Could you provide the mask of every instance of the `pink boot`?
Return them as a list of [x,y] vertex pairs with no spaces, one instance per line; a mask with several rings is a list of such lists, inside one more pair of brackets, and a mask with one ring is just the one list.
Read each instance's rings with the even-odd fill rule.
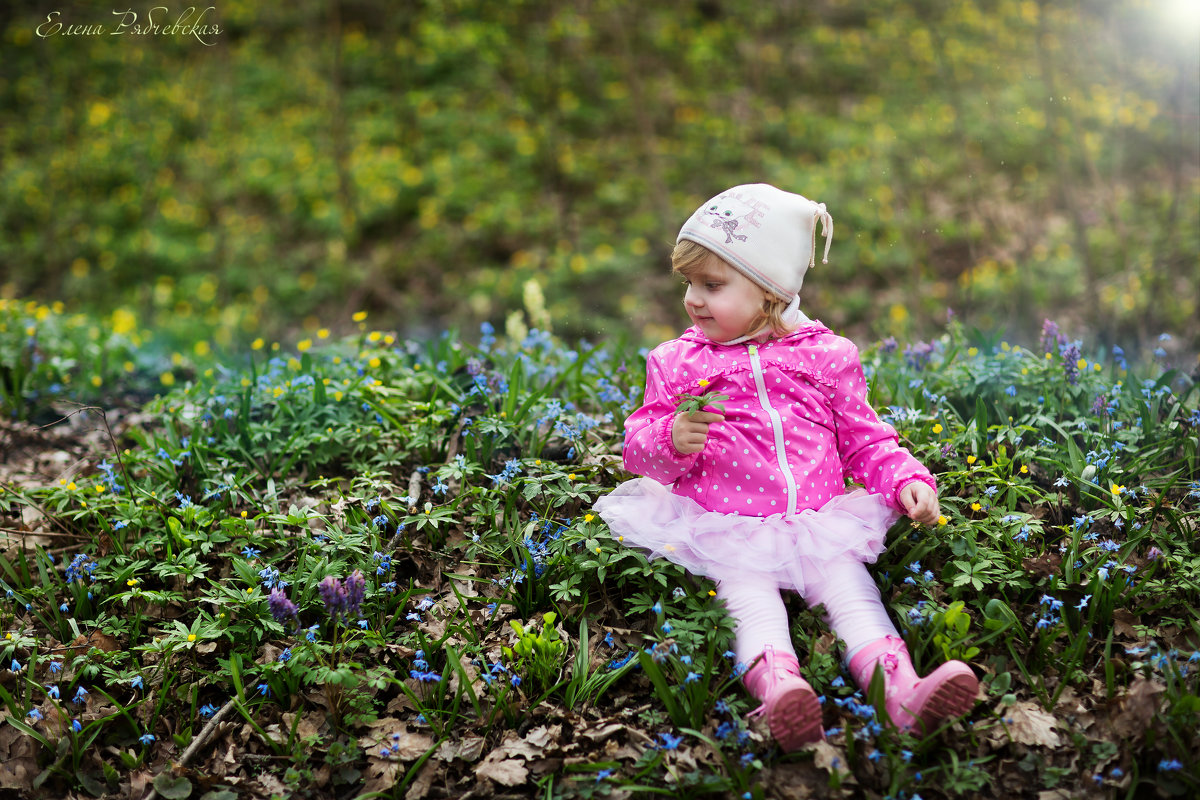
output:
[[849,669],[857,684],[866,692],[878,666],[882,666],[885,682],[885,710],[892,722],[904,731],[914,730],[918,733],[928,733],[934,730],[942,720],[963,715],[974,707],[979,682],[971,669],[961,661],[948,661],[923,679],[916,675],[905,644],[897,637],[889,636],[863,646],[851,659]]
[[794,656],[776,653],[773,647],[768,645],[761,656],[742,678],[750,693],[763,704],[751,713],[751,717],[765,714],[770,732],[784,751],[795,751],[804,745],[824,739],[820,704],[811,686],[799,676],[799,663]]

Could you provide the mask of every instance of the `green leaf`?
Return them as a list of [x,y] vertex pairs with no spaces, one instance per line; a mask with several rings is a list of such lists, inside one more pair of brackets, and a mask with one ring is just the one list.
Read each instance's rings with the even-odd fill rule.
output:
[[194,789],[189,779],[182,776],[173,776],[165,772],[158,774],[153,783],[155,789],[159,795],[167,800],[182,800],[189,797]]
[[201,800],[238,800],[238,794],[226,789],[215,789],[207,792],[198,799]]

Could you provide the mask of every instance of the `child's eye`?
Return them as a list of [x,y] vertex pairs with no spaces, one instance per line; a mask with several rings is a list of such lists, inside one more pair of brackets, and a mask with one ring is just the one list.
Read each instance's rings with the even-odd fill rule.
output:
[[705,284],[705,288],[709,290],[715,290],[721,287],[723,285],[720,283],[710,282]]

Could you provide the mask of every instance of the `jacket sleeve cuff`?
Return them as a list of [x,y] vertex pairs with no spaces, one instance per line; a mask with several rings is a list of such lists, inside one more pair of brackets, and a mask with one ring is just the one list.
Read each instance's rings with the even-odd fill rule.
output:
[[890,505],[904,515],[906,512],[899,502],[899,495],[905,486],[914,482],[920,482],[926,484],[936,493],[938,491],[936,482],[931,474],[916,474],[900,478],[895,484],[890,501]]
[[679,462],[686,462],[691,456],[680,453],[674,446],[672,432],[674,415],[669,415],[655,423],[654,434],[654,448],[657,455]]

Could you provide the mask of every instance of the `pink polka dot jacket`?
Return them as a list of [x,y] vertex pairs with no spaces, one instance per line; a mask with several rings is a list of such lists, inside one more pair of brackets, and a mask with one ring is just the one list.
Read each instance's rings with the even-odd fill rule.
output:
[[[819,509],[833,498],[845,494],[847,478],[882,496],[900,514],[897,493],[905,484],[917,479],[936,489],[933,475],[900,444],[895,429],[879,418],[866,399],[867,386],[856,346],[818,322],[808,322],[789,336],[760,344],[718,345],[693,326],[677,339],[660,344],[648,355],[645,403],[625,421],[624,465],[628,471],[671,485],[673,493],[694,499],[706,510],[764,517]],[[671,429],[680,394],[700,395],[711,390],[726,394],[724,421],[710,426],[708,442],[702,452],[683,456],[673,447]],[[699,389],[701,378],[710,383]]]

